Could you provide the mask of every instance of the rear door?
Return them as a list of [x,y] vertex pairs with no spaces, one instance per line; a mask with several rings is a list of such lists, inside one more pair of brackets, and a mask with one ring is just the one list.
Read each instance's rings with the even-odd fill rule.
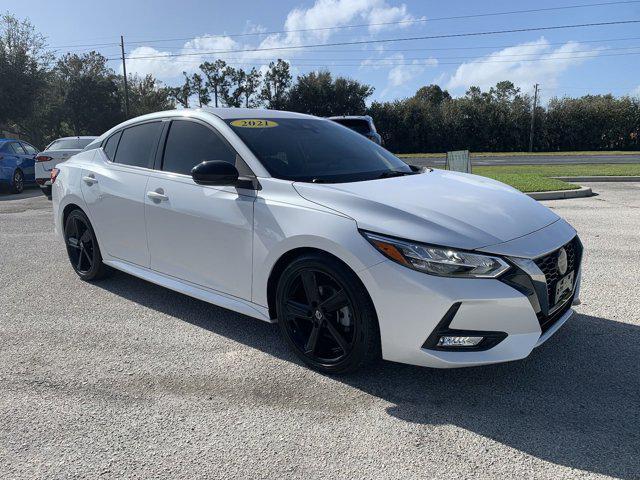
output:
[[145,267],[149,267],[149,255],[146,237],[144,203],[148,175],[151,170],[163,125],[163,121],[154,121],[131,126],[110,136],[96,152],[92,166],[82,171],[82,192],[91,214],[92,220],[102,250],[112,257]]
[[151,268],[162,273],[221,292],[245,299],[251,299],[252,258],[254,190],[233,187],[203,186],[195,183],[189,174],[192,168],[203,161],[222,160],[235,164],[242,176],[252,174],[234,150],[214,128],[203,122],[192,120],[174,120],[169,127],[165,142],[163,159],[160,169],[150,174],[147,190],[146,207],[146,218]]
[[9,147],[14,153],[16,157],[16,167],[20,169],[23,173],[25,182],[32,182],[35,180],[34,157],[33,155],[29,155],[23,147],[21,143],[17,141],[11,142]]
[[35,181],[35,158],[37,154],[37,150],[33,146],[26,142],[20,142],[25,152],[25,160],[24,165],[27,166],[25,170],[29,173],[25,175],[25,179],[30,182]]

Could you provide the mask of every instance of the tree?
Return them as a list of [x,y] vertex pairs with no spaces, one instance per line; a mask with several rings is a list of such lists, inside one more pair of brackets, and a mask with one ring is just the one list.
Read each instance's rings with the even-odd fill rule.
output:
[[227,66],[226,62],[219,59],[214,62],[205,62],[199,66],[206,78],[206,86],[211,94],[213,93],[214,105],[217,109],[219,105],[219,98],[222,99],[228,96],[228,92],[233,69]]
[[56,69],[62,94],[64,106],[64,112],[75,135],[95,135],[103,132],[123,119],[120,96],[118,90],[115,72],[106,66],[107,59],[99,53],[93,51],[80,56],[76,54],[67,54],[59,60]]
[[247,73],[242,68],[234,69],[230,69],[229,74],[231,88],[230,88],[225,97],[225,103],[230,107],[240,107],[244,105],[247,108],[253,108],[259,105],[259,99],[255,97],[259,89],[261,78],[261,73],[254,67]]
[[[128,81],[130,108],[130,115],[133,117],[141,115],[175,108],[175,103],[170,97],[170,89],[166,87],[162,87],[158,81],[150,74],[143,77],[135,75],[128,75]],[[122,88],[123,88],[122,76],[119,80]]]
[[21,126],[34,112],[36,105],[40,108],[38,101],[43,93],[47,86],[47,73],[53,57],[46,47],[46,43],[44,37],[36,31],[33,25],[26,20],[20,21],[14,16],[6,13],[0,16],[0,97],[2,104],[0,110],[0,123],[11,122]]
[[220,91],[224,102],[227,107],[241,107],[242,101],[244,78],[247,74],[241,69],[235,69],[231,67],[226,68],[229,87],[224,91]]
[[262,74],[254,66],[245,76],[243,86],[243,92],[245,100],[245,108],[254,108],[260,105],[260,99],[257,95],[258,91],[259,91],[262,78]]
[[290,71],[290,66],[288,62],[278,59],[277,62],[271,62],[267,71],[264,76],[263,87],[260,96],[261,100],[265,102],[267,108],[280,110],[286,108],[288,91],[292,82],[292,77]]
[[427,86],[422,87],[418,90],[414,96],[415,100],[426,102],[432,105],[439,105],[445,101],[451,100],[451,97],[447,90],[442,90],[440,86],[435,84],[432,84]]
[[373,87],[348,78],[338,77],[334,81],[331,74],[327,71],[313,72],[298,77],[297,82],[290,90],[287,103],[287,109],[320,116],[345,115],[355,115],[364,114],[366,110],[366,100],[374,91]]
[[189,99],[193,92],[192,89],[192,85],[190,77],[183,71],[184,80],[183,84],[178,87],[173,87],[169,89],[169,97],[176,101],[185,108],[189,108]]
[[209,95],[208,89],[201,75],[194,73],[190,80],[190,86],[193,93],[197,96],[198,100],[199,107],[201,107],[208,104],[211,99]]

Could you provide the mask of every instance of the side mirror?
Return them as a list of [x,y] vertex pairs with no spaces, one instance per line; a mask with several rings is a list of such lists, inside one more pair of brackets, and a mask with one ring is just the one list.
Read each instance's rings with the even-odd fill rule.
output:
[[217,161],[205,161],[195,166],[190,172],[195,183],[202,185],[225,186],[234,185],[238,184],[239,173],[235,166],[228,162],[215,160]]

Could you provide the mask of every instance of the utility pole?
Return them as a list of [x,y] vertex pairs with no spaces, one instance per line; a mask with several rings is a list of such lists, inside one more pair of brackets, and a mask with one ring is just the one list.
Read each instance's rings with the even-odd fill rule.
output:
[[539,84],[536,83],[534,87],[534,95],[532,111],[531,116],[530,131],[529,148],[529,152],[533,151],[534,128],[535,122],[535,113],[537,102]]
[[128,84],[125,59],[124,40],[122,34],[121,37],[121,54],[124,79],[124,83],[125,105],[125,114],[128,119],[129,116],[129,103]]

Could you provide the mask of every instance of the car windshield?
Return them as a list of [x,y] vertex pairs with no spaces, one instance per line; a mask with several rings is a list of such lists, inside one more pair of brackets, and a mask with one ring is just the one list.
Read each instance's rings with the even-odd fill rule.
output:
[[383,148],[359,134],[327,120],[308,118],[271,118],[267,119],[245,119],[227,120],[228,124],[256,156],[271,175],[277,178],[297,181],[334,183],[360,181],[414,173],[407,164]]
[[53,141],[46,149],[51,151],[53,150],[76,149],[81,150],[94,140],[94,138],[64,138]]
[[361,119],[333,119],[333,121],[353,130],[361,134],[367,134],[371,133],[372,129],[371,129],[368,121]]

